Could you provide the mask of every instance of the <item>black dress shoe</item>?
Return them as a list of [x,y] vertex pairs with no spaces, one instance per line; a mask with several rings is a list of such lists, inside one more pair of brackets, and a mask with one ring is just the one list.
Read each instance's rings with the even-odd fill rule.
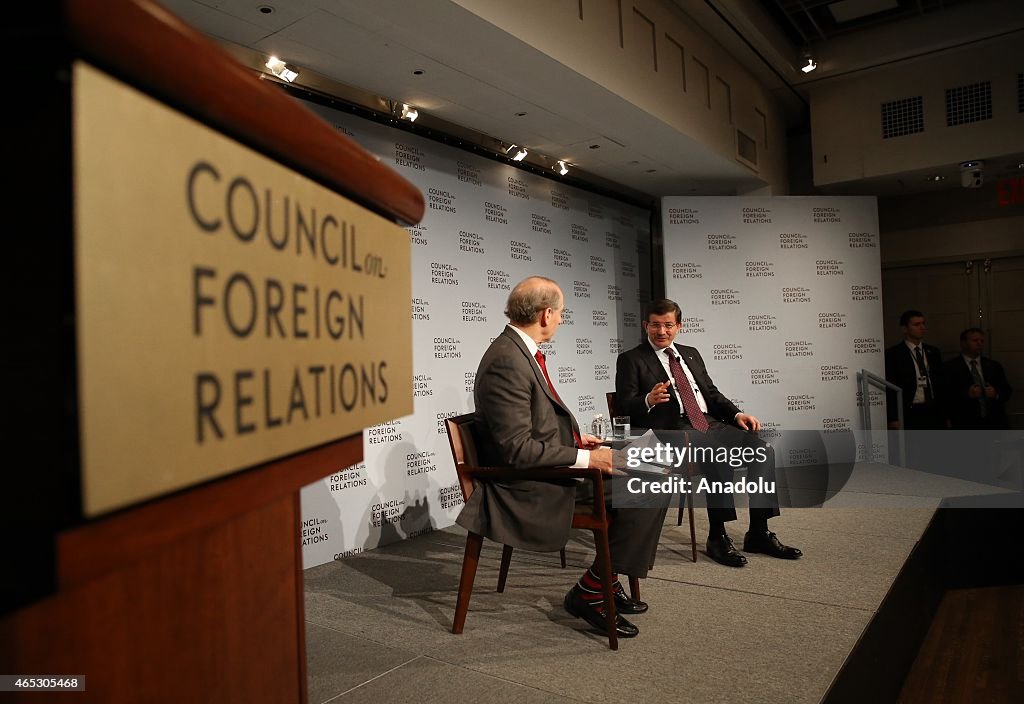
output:
[[616,581],[613,587],[613,594],[615,602],[617,614],[640,614],[646,612],[649,607],[647,603],[642,601],[635,601],[627,595],[620,582]]
[[[569,614],[583,619],[600,632],[607,633],[607,621],[603,601],[592,605],[583,599],[574,587],[567,592],[564,601],[564,607]],[[616,632],[619,638],[629,638],[637,636],[639,632],[638,627],[616,613]]]
[[775,533],[768,531],[755,533],[747,532],[744,539],[743,549],[747,552],[766,554],[773,557],[783,559],[797,559],[803,554],[799,549],[782,544],[778,539]]
[[736,549],[731,539],[727,534],[720,536],[709,536],[706,546],[708,556],[718,563],[732,567],[742,567],[747,564],[747,560],[745,556]]

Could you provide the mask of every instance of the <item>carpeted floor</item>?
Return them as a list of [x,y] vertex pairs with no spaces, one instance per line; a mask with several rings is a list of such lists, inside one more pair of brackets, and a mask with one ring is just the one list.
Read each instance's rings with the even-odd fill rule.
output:
[[[486,541],[464,634],[450,634],[465,533],[455,526],[305,571],[309,702],[601,702],[609,700],[655,702],[819,702],[932,517],[939,498],[951,491],[948,478],[931,486],[871,465],[855,473],[855,483],[821,508],[788,509],[770,524],[783,541],[803,549],[803,559],[789,562],[752,554],[745,569],[722,567],[703,554],[707,514],[697,510],[698,563],[691,563],[688,526],[675,527],[675,508],[669,514],[654,571],[642,584],[642,596],[651,606],[649,613],[631,617],[641,630],[639,638],[620,641],[619,652],[609,651],[606,638],[564,612],[561,599],[594,555],[587,534],[576,532],[568,546],[569,568],[559,568],[557,554],[515,553],[505,594],[495,593],[501,547]],[[739,545],[746,523],[744,514],[728,528]]]

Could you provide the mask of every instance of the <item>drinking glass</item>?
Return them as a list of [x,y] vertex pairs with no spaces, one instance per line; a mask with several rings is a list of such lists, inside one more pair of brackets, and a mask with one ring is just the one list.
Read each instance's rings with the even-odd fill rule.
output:
[[616,440],[625,440],[629,438],[631,430],[631,421],[630,416],[615,416],[613,419],[613,438]]

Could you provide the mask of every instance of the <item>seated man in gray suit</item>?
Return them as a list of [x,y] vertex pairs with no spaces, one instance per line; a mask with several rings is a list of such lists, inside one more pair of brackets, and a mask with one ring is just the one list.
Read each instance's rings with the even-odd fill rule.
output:
[[[756,417],[742,412],[715,386],[696,348],[673,343],[681,328],[681,308],[673,301],[661,298],[646,305],[644,313],[643,327],[647,337],[639,346],[620,355],[617,361],[616,382],[616,406],[631,417],[632,426],[662,430],[686,430],[691,446],[710,448],[746,448],[758,459],[747,463],[747,479],[753,481],[759,477],[774,486],[775,472],[774,450],[756,435],[761,423]],[[744,550],[784,559],[796,559],[802,555],[801,550],[782,544],[768,528],[767,520],[779,514],[777,495],[773,492],[750,495],[750,524],[744,540]],[[735,548],[725,529],[725,523],[737,519],[731,494],[707,494],[710,526],[706,554],[721,564],[739,568],[747,564],[747,558]],[[700,470],[712,481],[732,482],[733,469],[727,462],[702,462]]]
[[[551,340],[560,324],[564,305],[562,291],[553,280],[537,276],[519,282],[509,296],[505,313],[511,322],[485,352],[477,371],[474,390],[478,436],[477,446],[480,463],[491,466],[524,467],[594,467],[612,475],[612,450],[600,446],[599,438],[580,432],[578,424],[552,385],[539,344]],[[590,482],[559,481],[480,482],[456,521],[460,526],[503,544],[536,551],[552,551],[562,549],[568,538],[578,488],[590,487]],[[612,571],[643,578],[653,562],[665,509],[613,509],[609,537]],[[563,600],[567,611],[603,631],[606,621],[597,560]],[[620,615],[645,612],[647,605],[630,600],[614,576],[618,636],[637,636],[638,628]]]

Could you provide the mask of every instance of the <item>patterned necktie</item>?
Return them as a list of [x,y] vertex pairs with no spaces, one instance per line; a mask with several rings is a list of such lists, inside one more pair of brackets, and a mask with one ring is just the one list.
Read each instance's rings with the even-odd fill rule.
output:
[[985,383],[981,376],[978,366],[978,360],[970,360],[970,366],[971,374],[973,379],[973,383],[978,385],[980,387],[982,392],[978,399],[981,417],[985,417],[987,414],[987,409],[985,391]]
[[[565,406],[554,388],[546,367],[545,359],[545,355],[538,349],[535,356],[546,381],[549,389],[554,397],[560,405]],[[573,436],[577,448],[582,447],[582,438],[573,424]]]
[[926,378],[926,382],[924,392],[926,402],[931,402],[933,398],[931,387],[931,383],[924,357],[920,346],[914,346],[914,353],[920,375]]
[[665,353],[669,358],[669,366],[686,415],[689,419],[693,428],[701,432],[707,432],[709,424],[699,405],[695,395],[677,357],[670,348],[665,348]]

